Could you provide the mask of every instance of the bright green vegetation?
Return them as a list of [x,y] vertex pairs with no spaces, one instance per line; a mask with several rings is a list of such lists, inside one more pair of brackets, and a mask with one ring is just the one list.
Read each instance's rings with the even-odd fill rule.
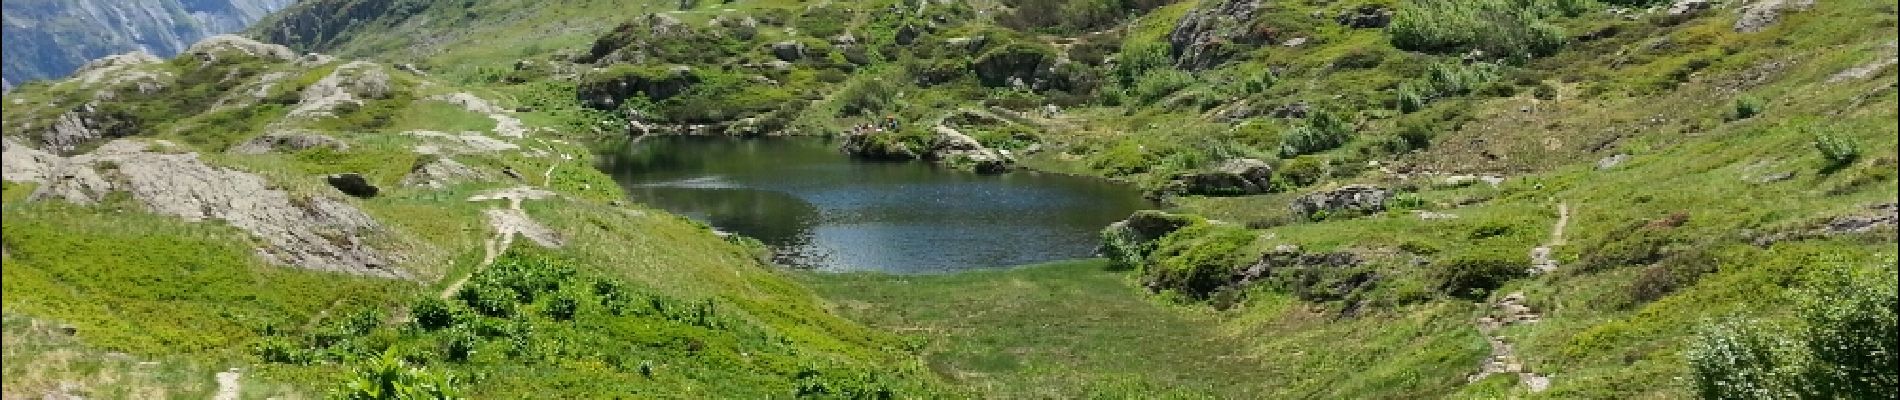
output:
[[[1220,13],[1228,1],[716,2],[308,0],[255,31],[296,47],[419,65],[429,76],[393,73],[392,94],[319,120],[286,120],[299,91],[336,69],[231,57],[213,66],[189,57],[147,67],[176,77],[167,89],[100,102],[101,131],[174,140],[215,163],[257,173],[301,196],[331,193],[313,175],[357,171],[389,192],[353,202],[382,222],[419,282],[375,281],[262,265],[240,231],[145,214],[123,200],[92,207],[24,201],[33,185],[5,185],[8,389],[55,385],[16,363],[51,363],[112,395],[161,386],[176,393],[205,394],[209,370],[248,365],[262,390],[310,396],[348,385],[352,394],[395,383],[451,386],[466,396],[905,397],[1531,398],[1878,397],[1894,391],[1893,226],[1851,227],[1890,214],[1900,175],[1893,4],[1870,1],[1822,1],[1751,34],[1736,31],[1737,6],[1679,16],[1610,14],[1610,7],[1655,5],[1652,1],[1541,0],[1273,2],[1236,20],[1203,21],[1205,39],[1169,42],[1184,18]],[[709,133],[834,135],[888,116],[904,127],[862,139],[870,153],[910,159],[932,142],[931,125],[950,124],[988,146],[1016,151],[1020,167],[1117,179],[1156,192],[1180,228],[1138,241],[1111,235],[1102,260],[943,276],[816,275],[775,270],[744,239],[722,240],[704,226],[621,200],[616,184],[589,165],[592,147],[619,145],[633,121],[665,130],[703,124]],[[491,98],[542,133],[514,143],[575,159],[514,152],[449,156],[484,171],[525,171],[524,180],[477,180],[439,189],[396,187],[405,173],[440,156],[418,156],[410,130],[491,130],[493,120],[428,98],[461,90]],[[528,215],[565,236],[561,249],[530,249],[522,242],[497,265],[477,270],[488,231],[476,192],[526,183],[563,194],[523,205]],[[6,136],[23,137],[94,97],[96,90],[70,82],[30,85],[7,95]],[[1476,323],[1516,292],[1539,321],[1499,327],[1523,367],[1552,381],[1540,392],[1508,372],[1467,383],[1493,350]],[[1169,197],[1163,188],[1238,157],[1272,165],[1267,193]],[[277,127],[317,129],[349,142],[352,150],[222,155],[231,145]],[[1293,212],[1299,197],[1354,183],[1390,190],[1382,210]],[[240,82],[278,71],[289,75],[253,105],[212,107]],[[165,363],[152,380],[127,383],[100,378],[137,365],[101,359],[114,350]],[[1352,29],[1331,19],[1365,5],[1391,8],[1390,26]],[[1549,246],[1556,269],[1532,274],[1532,247]],[[73,324],[79,339],[53,337],[35,325]],[[448,300],[435,296],[452,282],[473,275],[469,285]]]
[[1231,350],[1246,343],[1220,331],[1218,317],[1206,309],[1152,302],[1126,283],[1122,274],[1109,269],[1106,261],[1076,261],[1024,267],[1010,270],[969,272],[942,276],[892,276],[873,274],[807,274],[801,277],[831,301],[838,312],[874,325],[906,334],[925,344],[925,358],[932,371],[954,382],[977,388],[984,397],[1035,398],[1119,397],[1146,394],[1167,397],[1243,397],[1270,387],[1251,375],[1271,368],[1248,357],[1231,357]]

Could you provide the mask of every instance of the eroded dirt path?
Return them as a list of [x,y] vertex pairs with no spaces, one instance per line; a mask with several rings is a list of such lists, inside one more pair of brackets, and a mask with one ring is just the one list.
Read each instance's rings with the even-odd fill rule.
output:
[[533,220],[521,207],[525,200],[538,200],[553,197],[555,193],[540,189],[525,186],[513,188],[493,190],[470,197],[467,201],[482,202],[501,200],[506,201],[506,206],[483,210],[496,234],[484,242],[484,259],[468,274],[463,276],[443,290],[440,297],[445,299],[450,298],[464,286],[473,275],[494,262],[514,241],[517,236],[522,236],[541,246],[550,248],[563,246],[563,241],[555,231]]
[[[1549,388],[1552,380],[1549,376],[1537,373],[1520,358],[1511,342],[1499,333],[1505,326],[1535,323],[1541,320],[1541,316],[1525,303],[1525,295],[1521,292],[1512,292],[1490,305],[1485,315],[1476,319],[1476,326],[1491,347],[1491,355],[1484,360],[1479,371],[1468,377],[1468,382],[1476,382],[1494,374],[1505,373],[1518,374],[1521,383],[1533,392],[1540,392]],[[1553,247],[1565,244],[1565,234],[1571,215],[1571,210],[1567,203],[1559,203],[1557,207],[1558,217],[1547,242],[1530,250],[1532,264],[1528,272],[1538,274],[1554,272],[1558,266],[1553,253]]]

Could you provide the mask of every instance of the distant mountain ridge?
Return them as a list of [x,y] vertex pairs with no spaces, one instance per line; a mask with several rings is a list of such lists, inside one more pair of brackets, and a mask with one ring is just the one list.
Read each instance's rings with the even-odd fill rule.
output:
[[91,59],[142,49],[161,57],[170,57],[203,37],[240,30],[270,13],[292,4],[295,0],[9,0],[4,3],[4,60],[4,69],[0,71],[0,80],[8,88],[30,80],[64,77]]

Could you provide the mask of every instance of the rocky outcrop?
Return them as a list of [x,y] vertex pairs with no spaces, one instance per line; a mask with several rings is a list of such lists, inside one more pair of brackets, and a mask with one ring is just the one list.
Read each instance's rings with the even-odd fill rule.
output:
[[405,132],[404,134],[421,138],[423,143],[416,145],[413,151],[419,154],[430,155],[444,155],[490,153],[502,151],[520,149],[519,145],[487,136],[474,132],[466,132],[459,134],[455,134],[433,131],[418,130]]
[[1012,161],[999,151],[987,148],[975,139],[950,127],[939,125],[931,129],[936,135],[932,141],[932,146],[927,157],[933,160],[957,166],[968,165],[974,172],[989,174],[1007,172],[1011,167]]
[[1043,48],[1021,43],[1011,43],[988,51],[972,61],[971,68],[985,86],[996,87],[1042,88],[1054,76],[1050,70],[1056,58],[1054,52]]
[[135,90],[143,94],[154,93],[168,86],[170,74],[148,71],[143,71],[138,68],[148,65],[163,63],[160,59],[148,52],[141,50],[128,53],[109,56],[91,61],[82,66],[75,72],[74,77],[84,87],[93,87],[102,84],[115,87],[129,83],[134,85]]
[[297,53],[282,45],[264,43],[240,36],[234,35],[216,35],[193,44],[186,52],[205,62],[216,62],[222,59],[235,56],[254,57],[277,61],[291,61],[298,58]]
[[1394,12],[1384,5],[1369,4],[1356,7],[1339,15],[1334,20],[1344,26],[1357,29],[1370,29],[1383,28],[1390,24]]
[[1311,218],[1323,213],[1327,215],[1346,214],[1367,214],[1381,212],[1386,209],[1385,202],[1392,196],[1389,190],[1374,185],[1346,185],[1332,190],[1325,190],[1309,193],[1296,198],[1289,207],[1295,215]]
[[1836,217],[1827,222],[1822,228],[1825,233],[1832,234],[1862,233],[1884,228],[1891,228],[1900,222],[1900,203],[1890,203],[1876,204],[1866,207],[1866,211],[1862,213]]
[[258,255],[271,262],[311,269],[390,278],[409,278],[408,272],[393,268],[391,256],[366,244],[363,238],[382,229],[375,220],[348,203],[323,196],[303,197],[286,192],[255,174],[207,165],[196,153],[168,153],[169,142],[121,139],[105,144],[93,152],[64,159],[7,142],[7,180],[41,183],[30,199],[57,199],[80,204],[97,204],[113,193],[128,193],[132,199],[155,214],[172,216],[195,222],[209,220],[223,221],[259,239]]
[[1171,54],[1177,66],[1184,69],[1197,70],[1211,68],[1237,53],[1244,47],[1258,45],[1271,40],[1264,30],[1256,29],[1251,20],[1261,8],[1261,0],[1211,0],[1204,2],[1179,20],[1168,36]]
[[71,154],[102,139],[119,138],[138,134],[140,127],[132,117],[116,111],[96,106],[90,102],[60,115],[53,124],[40,132],[40,144],[43,148],[59,154]]
[[1177,176],[1172,184],[1182,193],[1193,195],[1218,196],[1245,195],[1267,193],[1273,190],[1273,168],[1264,161],[1243,158],[1226,160],[1211,169]]
[[318,148],[326,148],[336,151],[346,151],[350,148],[346,142],[313,131],[291,130],[267,133],[234,146],[226,151],[230,153],[252,155],[274,153],[286,153],[295,152]]
[[1179,215],[1153,210],[1140,210],[1121,221],[1110,224],[1101,232],[1102,242],[1099,252],[1106,258],[1123,267],[1133,267],[1143,262],[1154,249],[1156,241],[1169,234],[1188,226],[1195,221],[1194,217]]
[[626,99],[636,96],[641,96],[656,102],[664,100],[680,94],[699,82],[700,78],[689,67],[679,66],[668,69],[663,72],[653,71],[625,71],[618,73],[611,69],[606,71],[612,75],[591,76],[584,79],[577,92],[584,104],[591,108],[606,110],[614,110]]
[[488,180],[490,176],[474,168],[447,157],[439,157],[432,160],[417,164],[398,184],[407,187],[423,187],[435,189],[441,189],[459,183]]
[[1733,27],[1736,32],[1749,33],[1759,32],[1767,29],[1778,21],[1783,12],[1807,10],[1814,5],[1815,0],[1757,0],[1742,7],[1741,13]]
[[787,40],[775,43],[769,47],[774,56],[783,61],[795,62],[805,58],[806,48],[802,43]]
[[313,117],[333,116],[336,108],[345,104],[361,106],[365,100],[388,98],[392,89],[390,77],[379,65],[363,61],[354,61],[338,67],[328,75],[303,90],[299,104],[290,112],[290,116]]
[[442,101],[458,105],[471,112],[484,114],[496,123],[494,133],[503,137],[520,138],[525,137],[528,130],[522,121],[510,115],[508,110],[498,107],[479,97],[465,92],[456,93],[434,96],[429,99],[433,100]]
[[1359,266],[1363,261],[1357,254],[1347,251],[1325,252],[1306,252],[1293,245],[1281,245],[1263,254],[1252,264],[1235,272],[1225,287],[1238,288],[1269,280],[1280,282],[1283,288],[1304,300],[1318,302],[1339,300],[1356,291],[1374,285],[1379,277],[1371,271],[1346,271],[1352,267]]

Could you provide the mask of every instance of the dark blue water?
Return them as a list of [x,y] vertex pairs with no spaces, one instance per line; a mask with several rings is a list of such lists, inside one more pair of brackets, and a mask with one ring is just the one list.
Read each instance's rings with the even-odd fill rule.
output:
[[779,262],[829,271],[873,270],[902,273],[930,273],[1017,265],[1092,256],[1097,244],[1097,231],[1147,204],[1134,189],[1102,180],[1054,174],[1019,172],[1000,175],[979,175],[920,163],[863,162],[844,157],[832,144],[816,139],[737,139],[694,137],[654,137],[637,143],[604,162],[603,169],[613,174],[633,199],[708,223],[717,228],[759,239],[774,248]]

